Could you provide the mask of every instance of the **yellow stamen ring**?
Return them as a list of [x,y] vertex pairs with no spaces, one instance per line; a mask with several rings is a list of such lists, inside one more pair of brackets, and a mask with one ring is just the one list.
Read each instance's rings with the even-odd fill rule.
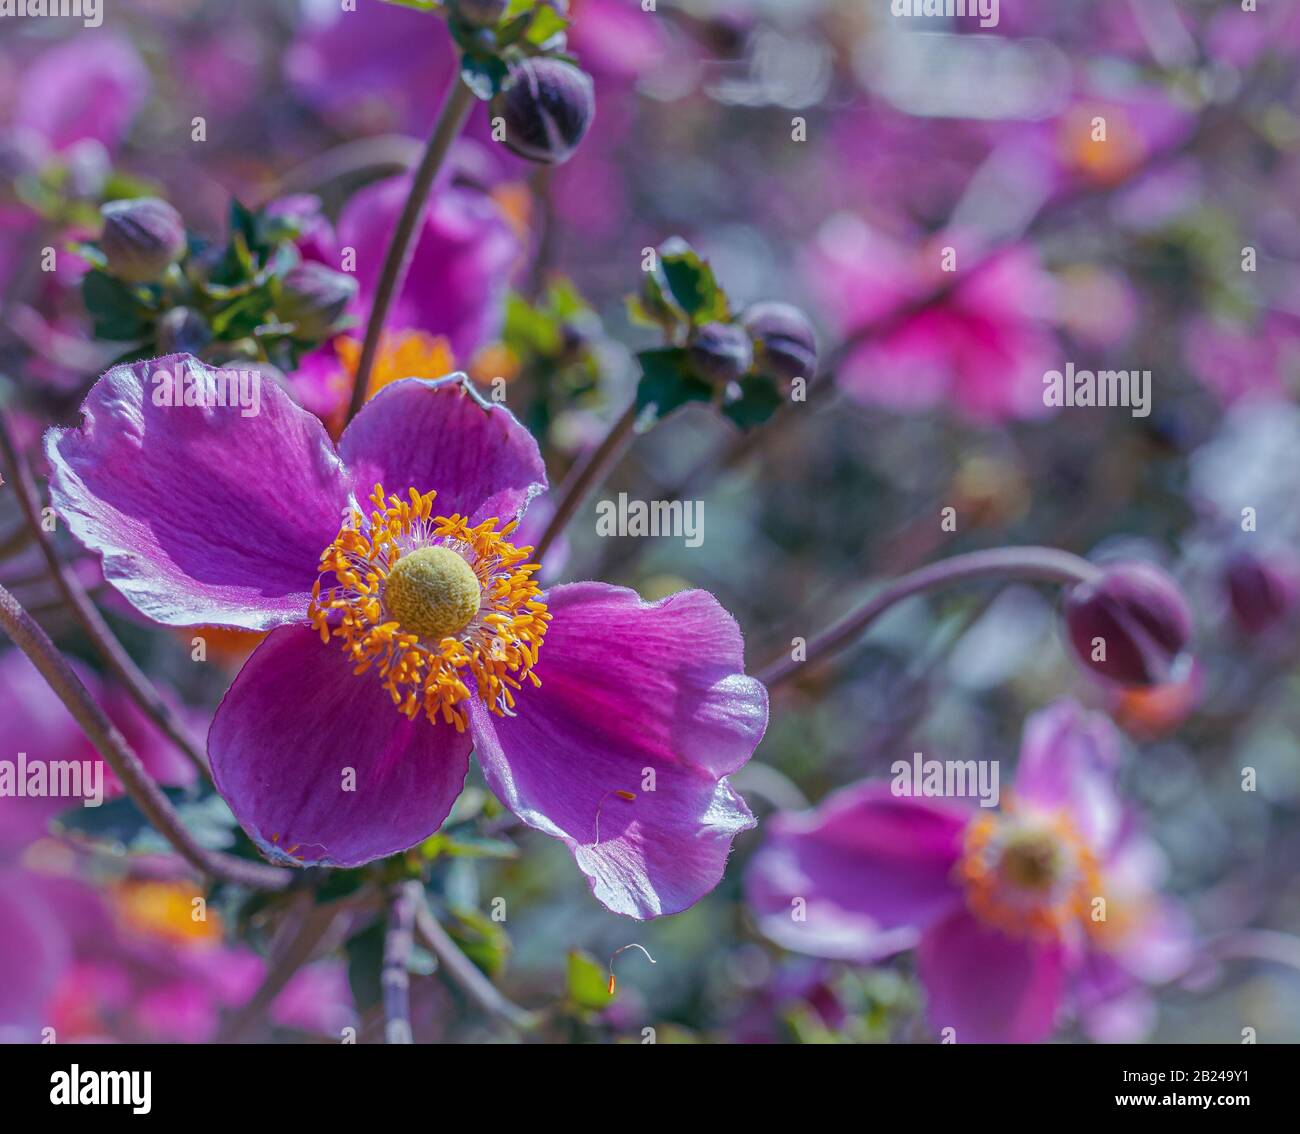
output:
[[398,710],[413,719],[422,709],[432,722],[443,721],[464,732],[468,724],[465,706],[473,687],[484,704],[497,715],[510,715],[523,680],[541,685],[533,671],[550,616],[532,577],[539,565],[526,562],[533,549],[516,547],[505,540],[517,525],[513,520],[498,531],[496,518],[471,526],[462,516],[432,516],[434,494],[409,489],[408,500],[389,495],[378,484],[369,498],[374,507],[368,518],[356,508],[320,558],[320,575],[313,588],[309,619],[325,643],[337,638],[354,663],[357,675],[375,667]]
[[964,888],[967,907],[982,921],[1012,936],[1047,937],[1060,935],[1071,923],[1092,930],[1091,903],[1102,894],[1102,881],[1095,856],[1064,814],[1022,816],[1012,800],[1004,800],[1003,816],[984,815],[974,819],[966,829],[962,854],[955,871]]

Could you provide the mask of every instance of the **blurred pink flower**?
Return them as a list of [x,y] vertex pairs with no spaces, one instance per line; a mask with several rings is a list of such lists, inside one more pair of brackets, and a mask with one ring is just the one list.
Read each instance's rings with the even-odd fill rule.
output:
[[121,143],[130,124],[149,94],[150,77],[131,42],[114,34],[97,33],[91,37],[68,39],[39,55],[24,72],[19,88],[11,125],[41,138],[50,151],[59,154],[78,142],[95,141],[111,154]]
[[1294,318],[1269,313],[1255,327],[1202,315],[1193,316],[1186,325],[1183,338],[1186,363],[1192,373],[1226,406],[1250,394],[1281,399],[1290,396],[1300,387],[1300,326]]
[[[861,336],[861,342],[849,351],[837,375],[840,386],[854,399],[904,412],[926,411],[946,405],[972,420],[989,422],[1045,415],[1042,376],[1060,356],[1050,323],[1055,285],[1029,246],[1017,245],[982,259],[956,236],[938,236],[917,253],[854,218],[840,216],[826,223],[805,265],[805,274],[843,338]],[[956,273],[940,270],[940,250],[950,242],[956,250]],[[909,308],[934,294],[935,299],[914,312]]]
[[[390,329],[417,329],[447,337],[456,358],[466,359],[498,334],[504,317],[504,300],[511,273],[521,254],[520,242],[496,202],[484,193],[445,182],[432,193],[404,285],[391,306],[387,324]],[[408,193],[409,177],[397,177],[368,186],[350,199],[338,221],[338,247],[356,249],[356,278],[361,288],[355,312],[362,321],[368,316],[389,240]]]
[[1110,720],[1064,701],[1029,719],[1013,791],[1003,791],[1002,812],[974,809],[959,802],[897,795],[885,781],[869,781],[841,790],[810,813],[774,817],[748,877],[748,898],[764,932],[784,947],[818,956],[870,963],[914,947],[918,974],[927,994],[927,1016],[936,1033],[953,1027],[958,1042],[1039,1042],[1049,1038],[1065,1009],[1071,1009],[1095,1039],[1134,1039],[1150,1028],[1154,1011],[1144,985],[1173,979],[1187,968],[1191,931],[1181,910],[1156,892],[1164,860],[1114,791],[1120,739]]

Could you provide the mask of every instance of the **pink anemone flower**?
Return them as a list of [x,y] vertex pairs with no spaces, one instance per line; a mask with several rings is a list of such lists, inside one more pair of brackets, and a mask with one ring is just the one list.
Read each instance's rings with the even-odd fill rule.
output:
[[633,591],[590,581],[540,590],[528,552],[509,541],[529,501],[546,487],[536,441],[505,407],[482,401],[463,376],[394,382],[371,398],[334,447],[320,422],[273,383],[262,383],[257,413],[229,404],[169,405],[156,378],[166,370],[216,390],[221,376],[186,355],[113,368],[89,391],[80,426],[47,434],[53,503],[76,537],[102,556],[105,578],[144,615],[168,625],[212,625],[271,631],[241,670],[214,717],[207,742],[216,786],[256,845],[274,862],[351,867],[411,848],[438,830],[462,788],[472,748],[493,791],[522,821],[566,843],[598,900],[615,912],[642,919],[683,910],[718,884],[734,837],[755,821],[726,778],[748,760],[767,726],[767,690],[743,672],[743,641],[736,623],[711,595],[694,589],[646,604]]
[[1097,1040],[1132,1040],[1150,1028],[1154,1012],[1146,985],[1172,980],[1188,969],[1190,933],[1183,912],[1156,890],[1164,860],[1113,790],[1120,738],[1108,719],[1064,701],[1028,721],[1013,791],[1003,791],[1000,812],[950,800],[899,795],[887,781],[868,781],[842,790],[807,814],[778,816],[766,826],[767,840],[750,868],[747,896],[765,934],[788,949],[867,964],[913,948],[933,1033],[963,1042],[1042,1042],[1068,1009]]

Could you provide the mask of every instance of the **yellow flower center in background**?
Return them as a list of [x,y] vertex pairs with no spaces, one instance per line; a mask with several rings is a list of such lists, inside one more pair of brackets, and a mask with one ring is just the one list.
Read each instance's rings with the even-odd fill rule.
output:
[[[367,401],[386,386],[405,378],[439,379],[453,373],[457,366],[447,338],[418,331],[384,332],[372,370],[367,390]],[[329,378],[328,387],[337,400],[337,407],[324,418],[329,435],[337,441],[346,423],[348,403],[354,383],[362,349],[362,341],[350,335],[339,335],[332,342],[339,364],[339,370]]]
[[174,943],[216,941],[222,934],[221,920],[217,913],[195,905],[195,898],[201,896],[192,886],[166,881],[127,881],[115,888],[113,907],[121,925],[130,932],[145,938],[161,938]]
[[[443,377],[455,371],[455,361],[447,338],[418,331],[402,331],[383,335],[368,385],[368,398],[395,381],[410,377],[434,379]],[[349,380],[347,387],[349,392],[358,367],[362,348],[362,340],[349,335],[336,338],[334,347]]]
[[322,555],[308,615],[324,642],[339,641],[361,675],[374,666],[398,709],[411,719],[422,710],[433,723],[441,720],[464,732],[468,722],[464,704],[474,693],[497,715],[510,715],[523,680],[541,685],[533,671],[550,616],[532,577],[539,565],[526,562],[532,549],[515,547],[505,539],[517,526],[514,520],[497,532],[497,518],[472,526],[461,515],[433,516],[434,493],[409,489],[407,499],[387,495],[378,484],[369,498],[374,507],[368,518],[357,508]]
[[463,557],[445,546],[431,546],[419,549],[399,559],[393,566],[386,581],[383,598],[392,614],[408,629],[431,641],[438,641],[463,631],[480,608],[480,590],[476,574]]
[[1013,801],[1006,800],[1002,815],[985,815],[972,820],[965,832],[963,854],[957,865],[957,875],[964,886],[967,906],[979,919],[1012,936],[1056,936],[1073,923],[1091,931],[1094,899],[1102,897],[1102,880],[1093,854],[1064,814],[1031,814],[1018,812]]

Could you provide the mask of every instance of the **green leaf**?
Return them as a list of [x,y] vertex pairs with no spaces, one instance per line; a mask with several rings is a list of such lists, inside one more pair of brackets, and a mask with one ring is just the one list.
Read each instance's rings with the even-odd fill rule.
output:
[[503,335],[504,343],[520,358],[535,356],[551,357],[559,353],[561,343],[561,333],[559,325],[546,311],[534,306],[518,293],[511,293],[507,299],[506,314]]
[[462,950],[482,972],[494,978],[503,971],[511,951],[511,942],[502,924],[493,920],[479,910],[470,907],[456,906],[450,911],[454,916],[446,925],[448,933]]
[[152,314],[139,297],[129,286],[99,270],[90,270],[82,279],[82,299],[94,322],[94,337],[111,341],[136,341],[145,337],[148,332]]
[[438,10],[441,6],[438,0],[384,0],[384,2],[409,9],[425,12],[432,12]]
[[579,1007],[591,1010],[603,1010],[615,999],[609,990],[609,974],[593,957],[583,951],[571,950],[567,956],[566,982],[569,999]]
[[525,37],[530,44],[541,47],[554,37],[564,32],[570,22],[550,6],[540,6],[536,10]]
[[232,240],[237,236],[242,237],[245,247],[252,250],[257,244],[257,235],[258,223],[256,215],[248,209],[236,198],[232,198],[229,213],[229,229]]
[[444,856],[456,858],[482,858],[509,859],[518,857],[518,848],[511,842],[470,833],[455,834],[442,831],[432,836],[419,845],[421,854],[428,859]]
[[508,68],[504,61],[495,56],[478,57],[465,55],[462,61],[461,74],[464,82],[479,99],[489,101],[500,91],[508,74]]
[[663,284],[655,273],[647,273],[644,277],[640,293],[627,298],[627,309],[629,317],[634,324],[658,329],[670,340],[676,337],[675,331],[687,317],[665,293]]
[[666,416],[681,406],[693,402],[707,402],[713,399],[713,388],[695,377],[690,370],[688,352],[683,348],[664,348],[642,351],[636,357],[643,373],[637,388],[637,408],[642,411],[652,408],[659,417]]
[[107,268],[107,257],[95,243],[71,241],[66,246],[67,250],[87,261],[92,267],[102,271]]
[[221,339],[233,341],[253,334],[268,322],[267,315],[274,303],[269,288],[262,287],[239,298],[213,315],[209,321],[214,335]]
[[695,325],[729,319],[729,311],[726,297],[719,286],[711,268],[686,242],[674,237],[659,249],[660,272],[674,301]]
[[[54,821],[56,828],[65,835],[122,849],[129,853],[157,853],[171,850],[169,843],[153,828],[130,797],[123,796],[105,802],[98,807],[77,807],[61,814]],[[225,850],[234,845],[236,821],[222,798],[214,793],[192,799],[189,789],[168,788],[164,789],[187,829],[202,847]]]
[[782,398],[776,384],[770,377],[763,375],[751,375],[740,378],[739,383],[741,393],[739,397],[725,403],[721,412],[743,430],[752,429],[767,422],[782,404]]

